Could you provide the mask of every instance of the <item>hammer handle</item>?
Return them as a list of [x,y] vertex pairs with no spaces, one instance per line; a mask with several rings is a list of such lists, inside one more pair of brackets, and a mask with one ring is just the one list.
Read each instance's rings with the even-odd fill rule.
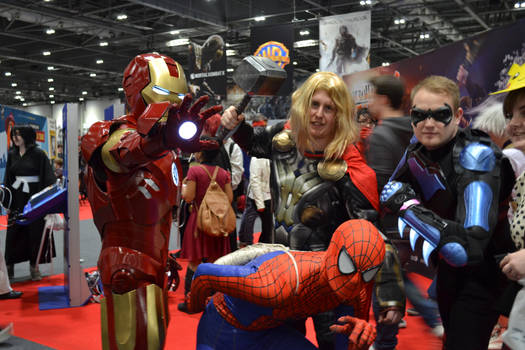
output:
[[243,113],[246,107],[250,101],[252,97],[253,96],[247,93],[246,93],[243,98],[239,105],[236,108],[237,114],[239,115]]
[[[217,131],[215,137],[222,141],[230,137],[237,131],[240,126],[240,122],[233,130],[229,130],[225,128],[221,125]],[[246,93],[243,98],[239,105],[236,106],[237,117],[242,114],[252,97],[250,94]]]

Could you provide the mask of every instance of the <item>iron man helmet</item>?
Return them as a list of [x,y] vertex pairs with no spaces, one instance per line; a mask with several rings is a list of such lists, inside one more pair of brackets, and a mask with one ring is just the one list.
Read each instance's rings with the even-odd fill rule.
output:
[[139,54],[129,63],[124,72],[123,82],[123,86],[131,114],[138,117],[145,109],[149,104],[168,101],[172,103],[179,103],[188,91],[187,84],[183,69],[179,63],[169,57],[155,53]]

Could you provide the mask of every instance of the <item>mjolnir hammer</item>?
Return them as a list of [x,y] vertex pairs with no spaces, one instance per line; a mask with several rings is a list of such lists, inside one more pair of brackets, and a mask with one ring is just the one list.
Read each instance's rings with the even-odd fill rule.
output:
[[[285,81],[287,77],[286,71],[269,58],[258,56],[247,56],[242,61],[233,74],[233,79],[238,86],[245,91],[245,95],[239,105],[236,106],[236,111],[238,115],[242,114],[253,95],[264,96],[271,96],[275,95]],[[240,125],[239,123],[233,130],[227,130],[221,126],[216,135],[219,139],[223,140],[233,135]]]

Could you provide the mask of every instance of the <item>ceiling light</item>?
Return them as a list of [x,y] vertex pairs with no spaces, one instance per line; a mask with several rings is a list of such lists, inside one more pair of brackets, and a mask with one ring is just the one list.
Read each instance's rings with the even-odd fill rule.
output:
[[166,46],[170,47],[186,45],[190,43],[190,40],[187,38],[179,38],[181,39],[176,39],[166,42]]
[[4,75],[6,76],[10,76],[13,74],[10,72],[5,72]]
[[430,37],[430,36],[427,32],[425,35],[425,39],[431,38]]
[[54,66],[49,66],[48,65],[47,70],[54,70]]
[[50,51],[44,51],[41,53],[45,56],[47,56],[51,55],[51,52]]
[[26,105],[27,107],[27,103],[26,103],[21,104],[25,107]]
[[18,84],[16,83],[11,83],[12,88],[13,87],[17,87]]
[[21,93],[21,91],[16,91],[16,95],[20,95]]
[[372,5],[372,1],[370,0],[361,0],[360,3],[361,6],[370,5]]
[[382,62],[382,66],[388,66],[391,64],[388,62]]
[[317,68],[315,71],[318,72],[321,70]]
[[226,56],[234,56],[238,54],[238,51],[236,50],[231,49],[227,49],[226,52]]
[[49,87],[48,89],[49,91],[53,91],[56,89],[53,87]]
[[84,99],[85,98],[81,97],[80,96],[79,101],[84,101]]
[[116,19],[119,20],[125,20],[129,17],[125,14],[120,14],[118,15],[117,15]]
[[92,77],[96,77],[96,73],[90,73],[89,76]]
[[54,96],[55,95],[51,94],[50,93],[49,98],[54,98]]
[[15,98],[14,99],[18,100],[22,97],[21,96],[17,95],[13,97]]
[[49,102],[52,104],[55,104],[55,101],[53,100]]
[[312,39],[306,39],[308,40],[303,40],[294,42],[294,48],[297,48],[314,46],[318,45],[318,40]]
[[99,46],[104,47],[104,46],[108,46],[109,44],[109,43],[105,41],[101,41],[99,44]]
[[224,44],[227,46],[225,47],[228,47],[233,46],[229,43]]
[[262,21],[265,21],[266,19],[266,17],[264,16],[258,16],[253,19],[258,22]]
[[293,61],[293,65],[297,65],[298,64],[297,61]]
[[119,92],[123,91],[123,89],[124,88],[120,87],[118,89]]
[[49,28],[47,29],[46,30],[46,34],[51,35],[55,33],[55,30],[53,28]]
[[47,81],[50,82],[54,82],[54,79],[52,78],[48,78]]
[[171,33],[169,34],[175,35],[180,34],[180,31],[178,30],[174,30],[169,32]]
[[98,59],[97,61],[96,59],[96,64],[102,64],[104,61],[102,59]]
[[25,98],[24,97],[20,97],[20,99],[19,100],[23,102],[25,101]]
[[82,91],[82,95],[86,95],[89,93],[86,91]]
[[227,72],[232,72],[235,70],[232,68],[227,68]]
[[310,34],[310,31],[308,30],[302,30],[298,33],[302,36],[305,36]]

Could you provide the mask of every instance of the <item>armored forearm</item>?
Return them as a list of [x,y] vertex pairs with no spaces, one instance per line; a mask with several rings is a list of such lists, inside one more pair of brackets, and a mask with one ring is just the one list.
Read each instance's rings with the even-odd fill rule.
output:
[[383,264],[375,279],[375,290],[381,311],[385,311],[389,309],[394,308],[404,313],[406,301],[404,286],[400,263],[396,249],[386,240],[385,245],[386,250]]

